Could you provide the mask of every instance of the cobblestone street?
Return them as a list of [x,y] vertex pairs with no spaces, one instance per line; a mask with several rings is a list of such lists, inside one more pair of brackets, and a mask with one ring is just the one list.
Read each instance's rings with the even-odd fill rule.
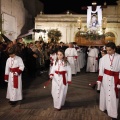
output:
[[[45,73],[41,76],[36,78],[37,79],[31,80],[26,78],[26,81],[23,82],[23,93],[24,99],[18,103],[15,107],[11,107],[8,102],[6,98],[6,89],[0,89],[0,120],[111,120],[111,118],[107,116],[107,114],[103,112],[100,111],[98,107],[99,101],[99,93],[98,93],[89,86],[89,83],[93,82],[97,80],[97,73],[86,73],[82,72],[73,77],[71,86],[69,84],[68,92],[65,105],[62,109],[61,111],[55,111],[53,107],[53,105],[51,93],[51,82],[48,87],[44,89],[44,84],[48,79],[47,73]],[[120,120],[120,116],[119,115],[119,120]]]

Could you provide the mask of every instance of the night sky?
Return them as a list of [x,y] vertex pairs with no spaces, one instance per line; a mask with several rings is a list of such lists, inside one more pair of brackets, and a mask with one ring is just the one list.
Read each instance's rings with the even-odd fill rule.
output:
[[[91,3],[94,1],[92,0],[41,0],[39,1],[43,2],[44,6],[44,13],[47,14],[60,14],[64,13],[68,10],[72,11],[73,13],[80,14],[86,14],[87,12],[86,10],[82,10],[81,7],[91,5]],[[117,5],[116,2],[118,0],[106,0],[107,5]],[[97,5],[104,5],[102,4],[106,1],[104,0],[97,0],[96,3],[97,1]]]

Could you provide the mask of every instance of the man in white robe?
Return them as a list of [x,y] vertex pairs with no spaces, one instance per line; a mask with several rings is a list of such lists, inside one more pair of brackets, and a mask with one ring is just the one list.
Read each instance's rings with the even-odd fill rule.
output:
[[22,85],[21,74],[24,69],[24,65],[22,59],[18,56],[15,55],[15,49],[13,48],[9,48],[11,49],[7,52],[10,54],[10,57],[7,59],[5,71],[5,81],[8,82],[8,85],[6,98],[10,100],[10,104],[13,105],[17,102],[16,101],[22,100]]
[[101,111],[103,111],[107,110],[108,116],[110,116],[113,120],[116,119],[117,119],[118,113],[118,94],[120,87],[120,55],[116,53],[115,54],[115,49],[116,47],[114,43],[113,42],[106,44],[106,49],[108,54],[104,55],[101,59],[99,69],[99,73],[98,82],[97,80],[98,85],[100,88],[100,105],[99,107]]
[[78,57],[77,56],[76,65],[77,72],[80,72],[80,67],[81,69],[80,62],[80,56],[81,58],[80,54],[81,50],[79,46],[78,46],[76,42],[74,42],[74,48],[76,49]]
[[94,47],[92,45],[92,47],[87,50],[89,50],[88,54],[87,65],[86,72],[97,72],[98,70],[98,50]]
[[78,57],[80,64],[80,69],[81,69],[85,66],[86,62],[85,57],[86,52],[85,54],[85,48],[81,47],[78,48],[80,48],[80,52],[78,53]]
[[69,62],[71,67],[72,73],[74,76],[77,72],[76,66],[76,62],[78,55],[77,54],[77,50],[74,48],[72,43],[69,43],[69,49],[68,47],[65,51],[65,57],[67,57],[68,62]]

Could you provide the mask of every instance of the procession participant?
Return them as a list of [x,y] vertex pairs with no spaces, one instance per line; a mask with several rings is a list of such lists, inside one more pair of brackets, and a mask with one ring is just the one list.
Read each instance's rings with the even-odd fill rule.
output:
[[67,57],[68,62],[69,62],[71,67],[72,73],[74,76],[77,72],[76,66],[76,62],[78,55],[77,54],[77,50],[73,47],[73,43],[69,43],[69,49],[68,47],[65,51],[65,57]]
[[71,81],[71,69],[69,64],[65,57],[64,52],[63,50],[58,50],[57,54],[57,58],[53,65],[50,75],[50,77],[52,80],[52,94],[54,106],[55,109],[59,111],[60,109],[61,111],[61,107],[64,106],[67,92],[68,86],[69,83],[70,85]]
[[[96,82],[93,84],[89,84],[94,90],[96,86],[97,85],[97,92],[100,93],[100,85],[98,81],[98,85]],[[106,50],[102,50],[101,53],[102,56],[99,61],[99,68],[100,66],[101,60],[103,56],[107,54],[107,51]]]
[[93,46],[89,48],[88,57],[87,61],[87,65],[86,72],[97,72],[98,70],[98,52],[97,48],[96,48]]
[[80,54],[81,50],[79,46],[78,46],[76,42],[73,42],[74,48],[76,49],[78,57],[77,56],[76,65],[77,72],[80,72],[80,67],[81,69],[80,60],[81,60],[80,56],[81,58]]
[[120,87],[120,55],[115,52],[116,47],[115,43],[111,42],[106,45],[106,49],[108,54],[107,54],[104,56],[102,58],[100,62],[99,73],[98,82],[97,80],[98,84],[101,84],[100,93],[100,105],[99,107],[101,111],[103,111],[107,110],[108,116],[109,116],[113,119],[117,119],[118,113],[118,91]]
[[11,105],[15,105],[17,101],[22,100],[22,82],[21,78],[22,78],[21,74],[24,69],[24,65],[22,59],[18,56],[17,56],[15,51],[16,51],[14,46],[12,47],[8,50],[8,52],[10,57],[7,59],[5,71],[5,82],[8,82],[8,85],[6,98],[10,100],[9,102]]

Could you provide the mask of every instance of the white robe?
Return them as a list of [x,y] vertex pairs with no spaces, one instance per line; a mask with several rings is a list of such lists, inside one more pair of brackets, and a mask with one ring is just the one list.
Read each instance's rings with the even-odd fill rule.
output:
[[[113,60],[113,67],[111,70],[110,65],[111,64],[110,59],[108,54],[107,54],[101,58],[100,62],[99,71],[99,76],[102,76],[102,79],[100,95],[100,106],[99,106],[101,111],[103,111],[107,110],[109,116],[113,118],[117,118],[118,114],[117,112],[118,108],[118,98],[116,98],[115,86],[114,81],[114,77],[106,74],[104,72],[105,69],[117,72],[119,72],[119,80],[120,78],[120,54],[119,56],[116,52]],[[111,58],[111,60],[113,56],[114,55],[110,56]]]
[[79,51],[78,57],[80,64],[80,69],[82,69],[85,65],[85,54],[82,49],[81,47],[80,49],[80,53]]
[[98,70],[98,59],[97,61],[98,55],[98,50],[95,48],[91,49],[93,48],[90,48],[88,54],[87,64],[87,68],[86,71],[89,72],[97,72]]
[[52,84],[52,92],[51,90],[53,99],[54,107],[55,108],[60,109],[62,105],[63,106],[65,104],[66,94],[67,94],[68,84],[64,85],[63,82],[63,77],[60,73],[60,76],[58,73],[57,75],[55,71],[58,71],[58,66],[59,68],[59,71],[66,71],[67,73],[65,74],[66,82],[67,83],[68,81],[71,82],[71,69],[69,64],[68,63],[66,67],[63,61],[62,64],[63,65],[60,65],[60,68],[59,65],[61,62],[60,59],[56,64],[55,66],[55,61],[51,71],[50,76],[53,75]]
[[81,58],[80,54],[81,50],[79,46],[76,50],[77,50],[77,53],[78,57],[76,62],[76,66],[77,72],[80,72],[81,67],[80,62],[80,56]]
[[[21,58],[17,56],[16,56],[13,58],[10,57],[7,59],[5,71],[5,75],[8,75],[8,85],[6,98],[10,100],[11,101],[15,101],[22,100],[22,83],[21,76],[22,78],[21,74],[19,75],[18,76],[18,88],[14,88],[13,77],[14,76],[12,72],[10,72],[10,68],[15,68],[19,67],[19,68],[22,72],[24,70],[24,66],[23,62]],[[12,59],[13,61],[13,66],[12,63]]]
[[77,54],[77,50],[74,48],[67,48],[65,51],[65,57],[67,57],[67,59],[70,64],[72,72],[72,74],[76,74],[77,73],[76,64],[76,60],[78,59],[76,59],[78,55]]

